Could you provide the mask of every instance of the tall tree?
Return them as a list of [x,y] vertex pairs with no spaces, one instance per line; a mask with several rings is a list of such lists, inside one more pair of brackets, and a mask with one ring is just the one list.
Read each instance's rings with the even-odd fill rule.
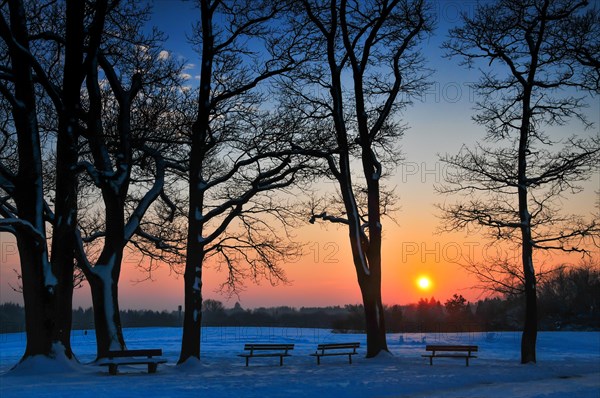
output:
[[[569,91],[570,87],[590,88],[589,68],[564,47],[567,26],[572,27],[589,2],[579,0],[500,0],[493,3],[479,5],[473,16],[463,15],[463,25],[450,31],[452,38],[444,44],[450,56],[460,56],[469,67],[479,60],[486,61],[489,68],[474,86],[481,96],[474,121],[486,127],[489,146],[477,145],[474,149],[464,147],[458,155],[441,157],[449,165],[448,184],[440,188],[441,192],[463,194],[463,200],[441,207],[449,230],[463,229],[473,225],[489,228],[492,238],[518,243],[525,301],[525,315],[521,347],[521,363],[536,362],[537,308],[534,250],[556,249],[565,252],[586,250],[584,239],[599,233],[598,220],[586,220],[581,217],[562,215],[559,199],[567,192],[580,192],[579,183],[589,178],[597,164],[600,145],[599,137],[581,138],[554,138],[546,131],[549,126],[563,126],[573,119],[578,119],[589,127],[585,117],[585,95]],[[581,48],[588,48],[586,43],[581,43]]]
[[[38,119],[34,68],[40,73],[40,65],[31,57],[30,40],[26,8],[21,0],[13,0],[3,3],[0,9],[0,35],[2,39],[3,61],[0,88],[0,92],[10,107],[11,116],[7,118],[8,124],[3,127],[5,141],[0,166],[0,185],[4,192],[0,204],[0,230],[10,232],[16,236],[20,257],[24,304],[26,309],[26,330],[27,342],[23,359],[36,355],[51,356],[57,354],[54,350],[53,344],[56,333],[56,322],[53,305],[59,286],[50,266],[46,236],[46,210],[43,191],[42,151]],[[16,133],[16,152],[14,157],[5,157],[11,130]]]
[[[85,4],[79,1],[67,0],[65,12],[65,27],[57,27],[55,32],[43,32],[47,34],[59,34],[64,28],[64,40],[58,40],[61,45],[64,41],[64,63],[62,77],[61,93],[52,96],[61,98],[61,102],[55,105],[58,116],[58,124],[56,144],[54,219],[51,252],[51,261],[53,272],[57,277],[61,288],[57,294],[56,303],[57,341],[61,341],[65,348],[67,355],[71,356],[70,336],[71,332],[73,285],[75,261],[78,200],[78,175],[75,169],[79,154],[79,120],[81,109],[81,94],[83,81],[85,76],[84,57],[85,35],[84,30]],[[98,32],[91,32],[92,39],[89,44],[88,51],[96,45]]]
[[314,57],[285,87],[286,103],[291,112],[297,114],[296,121],[290,123],[309,133],[297,145],[308,153],[326,159],[328,169],[325,173],[337,183],[339,198],[329,208],[319,209],[314,206],[311,223],[319,219],[347,226],[354,265],[363,299],[367,334],[367,357],[373,357],[387,349],[384,315],[381,293],[381,274],[382,217],[391,198],[390,193],[382,185],[382,179],[386,174],[385,167],[394,165],[400,158],[395,144],[405,129],[397,120],[398,111],[408,103],[411,94],[417,93],[425,87],[428,73],[423,67],[418,45],[431,28],[431,20],[424,0],[380,0],[358,1],[336,0],[303,0],[295,2],[297,23],[306,29],[311,41],[306,50]]
[[[103,199],[95,206],[101,213],[98,218],[88,217],[81,223],[77,244],[77,261],[91,287],[98,358],[105,357],[109,350],[126,349],[119,314],[118,285],[125,247],[138,235],[146,239],[152,239],[140,227],[143,219],[154,202],[164,197],[165,172],[168,167],[173,166],[163,154],[165,132],[159,131],[163,126],[155,122],[170,110],[162,107],[161,96],[170,97],[171,88],[178,86],[181,66],[174,63],[173,59],[162,55],[162,35],[154,30],[147,34],[142,33],[143,24],[148,20],[149,7],[139,7],[134,1],[113,2],[98,0],[94,4],[98,18],[92,23],[91,31],[97,30],[99,43],[94,51],[90,50],[86,62],[86,99],[82,133],[86,144],[76,170],[85,172],[88,187]],[[146,117],[150,108],[153,117]]]
[[[294,253],[284,236],[269,220],[284,221],[285,206],[268,193],[293,184],[306,166],[293,160],[291,148],[286,134],[266,113],[263,105],[267,102],[266,89],[259,89],[270,79],[289,71],[301,56],[295,49],[295,42],[300,38],[293,32],[283,37],[280,32],[286,24],[280,13],[286,2],[241,0],[199,0],[200,20],[197,28],[201,59],[200,77],[195,118],[192,124],[189,146],[189,198],[186,264],[184,273],[185,309],[182,346],[179,363],[200,357],[200,344],[202,301],[202,272],[209,257],[225,266],[229,274],[225,285],[232,288],[247,275],[255,277],[265,276],[274,282],[285,278],[279,262]],[[249,272],[243,272],[243,265],[249,266]]]
[[[38,105],[32,112],[37,119],[43,142],[49,140],[55,142],[56,154],[49,155],[52,150],[49,144],[39,148],[42,157],[43,193],[48,197],[47,202],[55,204],[53,213],[50,205],[44,203],[44,219],[52,224],[52,246],[50,264],[57,281],[54,294],[46,298],[46,306],[52,309],[46,324],[53,325],[50,333],[53,340],[62,344],[68,357],[72,357],[70,342],[75,245],[75,231],[77,220],[78,177],[75,168],[78,158],[78,139],[81,86],[85,75],[84,62],[84,23],[85,5],[77,1],[61,2],[30,2],[24,5],[22,16],[32,31],[28,35],[29,48],[21,50],[28,57],[34,72],[34,80],[38,86],[35,92]],[[4,76],[7,81],[13,80],[14,72],[7,69]],[[92,38],[87,45],[87,50],[91,51],[97,41]],[[99,35],[92,30],[89,36]],[[10,36],[5,36],[5,40],[10,40]],[[54,172],[54,178],[48,178]]]
[[[87,3],[69,0],[65,2],[31,2],[26,5],[15,2],[16,11],[27,26],[36,28],[25,40],[33,49],[16,47],[34,72],[32,80],[37,86],[33,92],[41,106],[27,105],[31,120],[41,119],[36,128],[45,130],[50,140],[55,133],[56,153],[48,156],[46,165],[40,164],[42,177],[49,177],[49,168],[54,167],[55,178],[44,181],[49,198],[48,203],[55,202],[54,214],[42,199],[42,216],[53,224],[51,260],[52,270],[58,281],[44,301],[47,315],[35,315],[46,327],[41,329],[53,340],[64,344],[66,355],[71,356],[70,343],[74,256],[90,282],[95,310],[99,357],[110,348],[124,347],[118,316],[117,285],[123,247],[133,239],[134,232],[149,238],[139,227],[145,212],[163,192],[165,159],[157,145],[147,144],[158,140],[154,120],[169,111],[159,106],[150,106],[156,97],[172,98],[165,86],[177,85],[180,68],[160,55],[156,45],[160,37],[155,31],[145,38],[138,33],[149,10],[139,10],[133,1],[113,2],[102,0]],[[88,207],[82,224],[78,226],[78,202],[80,191],[88,192],[94,184],[103,193],[100,204],[96,190],[91,208],[105,208],[104,222],[92,223]],[[18,216],[9,201],[19,202],[10,169],[4,167],[6,178],[2,186],[7,194],[3,201],[6,210],[5,217]],[[19,105],[10,94],[16,80],[15,67],[3,69],[3,92],[10,103]],[[7,46],[13,46],[19,31],[6,24],[2,36]],[[42,163],[43,152],[53,151],[51,145],[38,148],[40,157],[28,156]],[[94,258],[85,247],[102,248],[99,258]],[[88,172],[83,185],[78,185],[81,171]],[[133,117],[135,107],[146,117]],[[85,78],[88,89],[84,96],[81,89]],[[140,177],[138,161],[145,165]],[[80,148],[81,137],[85,137],[85,147]],[[111,30],[111,35],[105,35],[106,28]],[[81,225],[84,231],[81,239]]]

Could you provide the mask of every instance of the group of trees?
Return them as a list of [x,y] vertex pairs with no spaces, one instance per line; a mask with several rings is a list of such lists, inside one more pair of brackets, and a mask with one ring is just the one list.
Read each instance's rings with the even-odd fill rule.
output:
[[145,11],[137,9],[134,2],[51,2],[3,1],[0,16],[2,72],[2,149],[1,180],[4,193],[1,204],[2,228],[16,236],[20,256],[22,288],[26,311],[27,346],[24,356],[60,354],[52,352],[54,343],[61,343],[67,357],[72,358],[70,343],[72,299],[75,269],[84,275],[91,288],[97,334],[98,355],[103,356],[110,349],[125,348],[119,320],[117,285],[124,248],[136,235],[145,236],[142,219],[157,198],[167,196],[164,175],[170,149],[159,137],[167,133],[160,121],[172,112],[162,103],[175,100],[169,95],[180,67],[159,56],[160,37],[157,33],[143,34]]
[[[184,276],[185,305],[180,363],[200,356],[202,312],[202,270],[210,260],[228,274],[222,288],[234,291],[248,278],[266,278],[273,283],[286,279],[281,265],[298,251],[285,234],[297,218],[338,224],[346,228],[363,303],[368,358],[386,349],[386,311],[381,299],[382,220],[395,206],[394,192],[383,184],[399,160],[397,143],[405,128],[398,116],[412,97],[427,87],[428,74],[419,46],[433,29],[434,13],[427,0],[291,0],[287,1],[197,0],[199,20],[189,44],[199,50],[200,77],[198,87],[189,87],[181,77],[183,66],[164,49],[160,31],[146,29],[151,9],[134,0],[0,0],[0,230],[15,235],[19,250],[26,317],[27,344],[23,359],[35,355],[55,356],[59,342],[71,359],[72,287],[83,276],[91,287],[99,359],[111,349],[125,349],[118,299],[118,285],[124,250],[136,250],[147,256],[150,272],[157,262],[179,267]],[[459,155],[444,158],[455,170],[442,192],[467,194],[467,200],[444,208],[450,230],[474,225],[492,227],[494,237],[520,243],[523,250],[523,284],[527,305],[522,362],[535,361],[536,289],[533,249],[585,250],[585,238],[598,236],[598,224],[556,215],[557,198],[590,176],[600,151],[597,137],[588,140],[572,137],[561,150],[548,149],[555,142],[544,133],[544,125],[562,125],[574,117],[585,121],[582,97],[562,95],[559,90],[572,87],[599,92],[599,11],[577,0],[500,0],[478,7],[474,16],[466,15],[445,46],[451,55],[462,56],[469,65],[481,58],[508,67],[508,78],[486,72],[477,87],[483,95],[476,121],[485,126],[494,145],[461,151]],[[307,208],[298,210],[283,198],[317,179],[330,179],[336,191],[309,198]],[[503,92],[498,101],[485,101],[490,91]]]

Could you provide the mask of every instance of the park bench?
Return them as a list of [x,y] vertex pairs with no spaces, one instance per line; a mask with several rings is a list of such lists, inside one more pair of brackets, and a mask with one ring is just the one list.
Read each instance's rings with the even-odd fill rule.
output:
[[140,349],[137,350],[109,351],[107,357],[99,360],[97,364],[100,366],[108,366],[109,374],[116,375],[117,373],[118,366],[123,365],[128,365],[147,364],[148,368],[148,373],[155,373],[157,369],[158,364],[167,363],[167,359],[161,358],[163,349]]
[[477,358],[477,356],[471,354],[478,351],[478,346],[466,345],[427,345],[425,350],[431,352],[431,354],[425,354],[421,356],[428,357],[430,361],[430,365],[433,365],[433,357],[456,358],[465,358],[466,362],[466,366],[469,366],[469,358]]
[[248,353],[238,354],[238,356],[245,357],[247,367],[249,364],[249,359],[252,357],[280,357],[280,366],[284,365],[283,364],[283,357],[292,356],[287,352],[294,349],[294,344],[257,344],[252,343],[248,344],[245,344],[244,349],[246,351],[251,351]]
[[350,343],[340,343],[318,344],[316,352],[309,355],[316,356],[317,360],[317,364],[320,365],[321,357],[325,356],[348,355],[349,363],[352,364],[352,355],[358,354],[356,350],[360,347],[360,343],[356,342]]

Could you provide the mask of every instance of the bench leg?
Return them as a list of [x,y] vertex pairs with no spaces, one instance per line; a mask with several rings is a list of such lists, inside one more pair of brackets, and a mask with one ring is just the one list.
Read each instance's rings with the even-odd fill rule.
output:
[[155,373],[157,369],[157,363],[148,363],[148,373]]
[[316,356],[317,360],[317,364],[320,365],[320,356],[318,355]]
[[352,364],[352,356],[353,355],[349,354],[349,364]]
[[280,366],[284,365],[283,364],[283,356],[280,356]]
[[468,368],[469,364],[469,358],[467,355],[466,360],[466,365]]
[[114,364],[109,364],[109,374],[112,375],[116,375],[117,373],[117,371],[118,365]]
[[245,359],[246,361],[245,366],[248,367],[249,363],[249,358],[248,355]]
[[430,366],[432,366],[432,362],[433,356],[431,356],[429,357],[430,361]]

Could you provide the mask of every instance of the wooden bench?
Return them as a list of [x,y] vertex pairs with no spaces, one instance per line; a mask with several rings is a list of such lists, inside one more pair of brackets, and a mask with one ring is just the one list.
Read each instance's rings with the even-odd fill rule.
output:
[[360,347],[360,343],[356,342],[350,343],[339,343],[319,344],[315,353],[309,355],[316,356],[317,360],[317,364],[320,365],[321,357],[325,356],[348,355],[349,363],[352,364],[352,356],[357,354],[356,350]]
[[471,354],[478,351],[478,346],[468,345],[427,345],[425,350],[431,352],[431,354],[425,354],[421,356],[428,357],[430,361],[430,365],[433,365],[433,357],[458,358],[465,358],[466,362],[466,366],[469,366],[469,358],[477,358],[477,356]]
[[99,360],[97,364],[100,366],[108,366],[109,374],[113,375],[117,375],[118,366],[123,365],[147,364],[148,368],[148,373],[155,373],[157,369],[158,364],[167,363],[167,359],[161,358],[163,349],[141,349],[137,350],[109,351],[107,357]]
[[249,359],[252,357],[280,357],[280,366],[283,366],[283,357],[292,356],[287,352],[294,349],[294,344],[256,344],[252,343],[250,344],[245,344],[244,349],[246,351],[251,351],[248,353],[238,354],[238,356],[245,357],[246,361],[246,366],[250,365],[249,364]]

